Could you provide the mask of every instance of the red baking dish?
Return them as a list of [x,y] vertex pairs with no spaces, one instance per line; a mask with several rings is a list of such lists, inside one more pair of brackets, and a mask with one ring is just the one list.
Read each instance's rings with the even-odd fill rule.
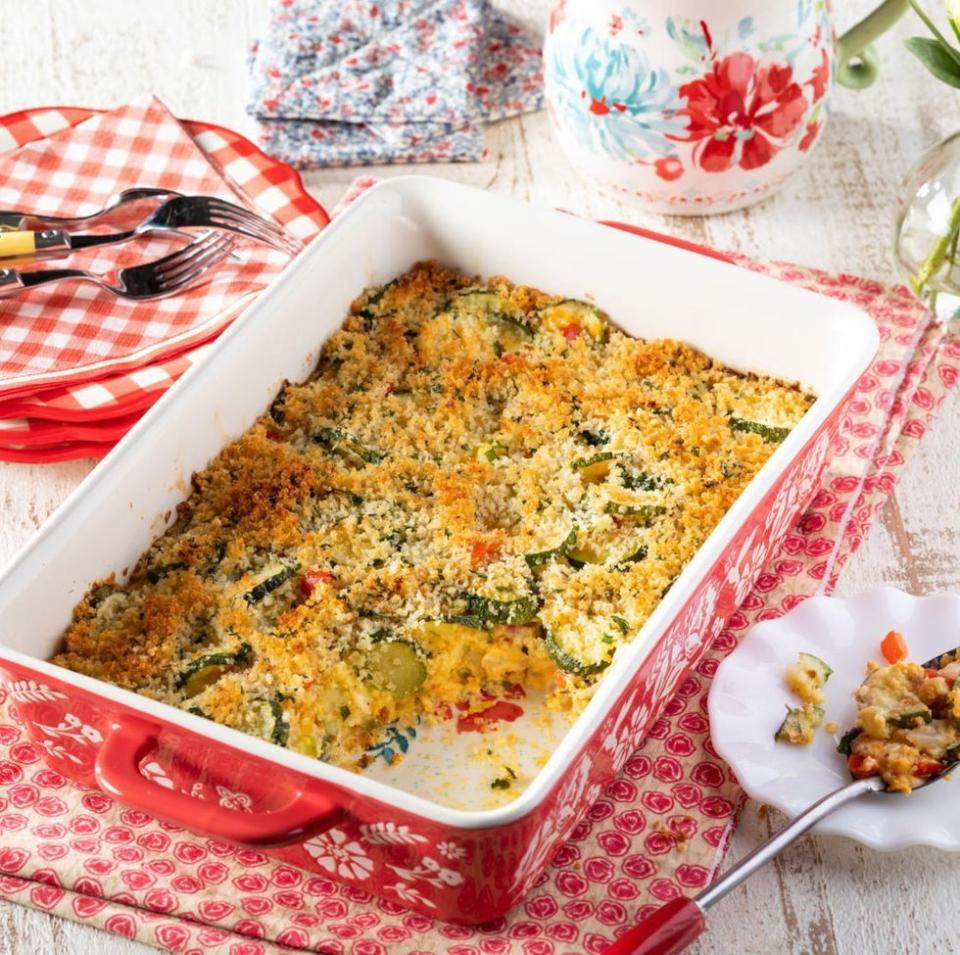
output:
[[[849,394],[877,351],[877,329],[862,311],[693,252],[566,215],[428,177],[405,177],[379,184],[341,215],[214,346],[208,361],[188,372],[111,453],[0,576],[0,675],[49,765],[73,779],[200,834],[248,846],[442,919],[469,924],[491,919],[511,908],[537,880],[554,850],[633,751],[671,694],[747,593],[764,562],[816,489]],[[592,298],[630,334],[680,338],[734,367],[798,381],[818,393],[818,400],[718,525],[630,646],[610,669],[589,705],[557,742],[530,785],[504,806],[458,808],[399,777],[350,773],[45,662],[56,649],[73,607],[93,580],[131,567],[186,494],[190,475],[254,421],[284,380],[307,376],[326,337],[339,326],[354,295],[430,257],[481,275],[502,274],[556,294]],[[469,805],[470,765],[451,750],[444,765],[447,784]],[[510,730],[532,739],[536,725],[519,721]]]

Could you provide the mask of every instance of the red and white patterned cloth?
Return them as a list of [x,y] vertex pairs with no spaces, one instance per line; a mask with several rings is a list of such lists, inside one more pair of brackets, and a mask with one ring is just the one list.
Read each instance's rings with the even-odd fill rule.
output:
[[187,369],[200,361],[209,351],[210,345],[204,344],[187,350],[168,359],[144,366],[129,372],[101,379],[45,389],[35,394],[17,397],[0,402],[0,437],[3,433],[4,423],[20,418],[43,421],[74,422],[78,425],[112,419],[146,409],[176,381]]
[[[38,462],[103,455],[148,405],[205,353],[200,344],[217,335],[287,261],[284,256],[241,239],[242,262],[225,261],[209,285],[149,304],[124,302],[89,285],[60,285],[17,299],[0,300],[0,459]],[[175,119],[158,100],[152,99],[103,113],[77,108],[42,108],[0,117],[0,207],[81,214],[93,212],[123,187],[151,185],[189,193],[215,194],[243,203],[280,224],[295,237],[309,241],[330,219],[305,191],[297,172],[271,159],[243,137],[222,127]],[[177,240],[146,238],[128,246],[90,251],[73,257],[73,261],[97,270],[158,256],[183,242]],[[90,426],[102,422],[100,434]]]
[[822,485],[810,507],[757,578],[755,586],[634,754],[558,851],[527,899],[501,920],[471,928],[446,925],[249,850],[198,837],[118,805],[100,792],[79,790],[43,764],[37,747],[25,738],[12,700],[0,688],[0,893],[6,898],[174,951],[264,955],[291,949],[340,955],[599,955],[612,939],[665,900],[698,891],[714,876],[732,833],[744,795],[710,743],[705,700],[719,661],[755,621],[780,615],[814,592],[832,589],[844,561],[856,550],[960,372],[960,334],[934,322],[906,291],[848,275],[833,275],[788,265],[756,263],[740,257],[739,264],[862,306],[876,320],[881,336],[880,351],[849,404]]
[[[215,272],[210,282],[172,297],[150,302],[123,300],[89,283],[60,283],[0,302],[0,396],[7,397],[59,382],[90,379],[147,363],[210,336],[228,319],[227,311],[264,284],[285,265],[286,256],[260,245],[244,243],[241,263],[228,258]],[[93,116],[84,122],[16,149],[0,165],[0,206],[44,213],[83,214],[104,206],[115,193],[134,186],[156,186],[190,194],[218,195],[231,200],[236,198],[180,124],[157,100]],[[183,246],[183,240],[150,234],[122,245],[86,250],[71,257],[73,266],[99,272],[155,258]]]

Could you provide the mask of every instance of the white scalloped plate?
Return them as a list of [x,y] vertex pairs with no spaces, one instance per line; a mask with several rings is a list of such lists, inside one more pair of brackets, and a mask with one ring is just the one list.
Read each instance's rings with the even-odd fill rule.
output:
[[[783,673],[800,651],[812,652],[834,668],[826,687],[826,722],[837,722],[842,731],[853,724],[856,710],[851,694],[864,677],[866,663],[871,659],[882,661],[878,644],[890,628],[903,632],[913,660],[923,661],[960,644],[960,596],[943,594],[918,598],[893,588],[881,587],[849,598],[810,597],[781,618],[758,623],[717,670],[708,702],[712,739],[717,752],[731,765],[745,791],[752,797],[774,806],[792,817],[825,794],[850,780],[843,756],[835,751],[836,738],[819,729],[811,747],[799,747],[775,742],[773,736],[784,715],[784,704],[798,705],[784,684]],[[845,835],[877,850],[895,850],[920,844],[951,851],[960,851],[959,774],[907,796],[878,794],[865,796],[834,813],[815,828],[818,833]]]

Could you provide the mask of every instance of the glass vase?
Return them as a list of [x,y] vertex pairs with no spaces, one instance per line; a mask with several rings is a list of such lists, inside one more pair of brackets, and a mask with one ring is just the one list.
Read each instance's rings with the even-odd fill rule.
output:
[[960,131],[941,141],[925,153],[907,177],[898,197],[898,212],[895,230],[894,253],[899,272],[917,296],[941,318],[953,318],[960,309],[960,253],[957,248],[960,237]]

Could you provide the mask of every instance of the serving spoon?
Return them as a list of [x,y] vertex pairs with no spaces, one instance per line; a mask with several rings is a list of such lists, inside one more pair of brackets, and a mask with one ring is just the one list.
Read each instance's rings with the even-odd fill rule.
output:
[[[879,793],[904,797],[903,793],[889,791],[880,775],[857,779],[827,794],[800,814],[783,829],[748,855],[713,884],[692,898],[680,897],[665,904],[622,935],[605,951],[603,955],[674,955],[690,945],[706,928],[705,914],[710,908],[828,815],[861,795]],[[937,782],[956,768],[960,760],[959,754],[956,759],[948,760],[940,771],[927,777],[915,787],[915,791]],[[922,665],[926,668],[939,669],[939,661],[945,654],[940,654]]]
[[[126,189],[110,197],[102,208],[83,216],[57,216],[18,210],[0,210],[0,231],[24,231],[28,230],[41,231],[47,229],[71,229],[84,226],[108,224],[117,225],[112,219],[116,218],[129,217],[130,207],[148,200],[158,206],[168,199],[177,197],[181,194],[168,189],[148,187],[140,187]],[[141,214],[136,221],[143,219]]]

